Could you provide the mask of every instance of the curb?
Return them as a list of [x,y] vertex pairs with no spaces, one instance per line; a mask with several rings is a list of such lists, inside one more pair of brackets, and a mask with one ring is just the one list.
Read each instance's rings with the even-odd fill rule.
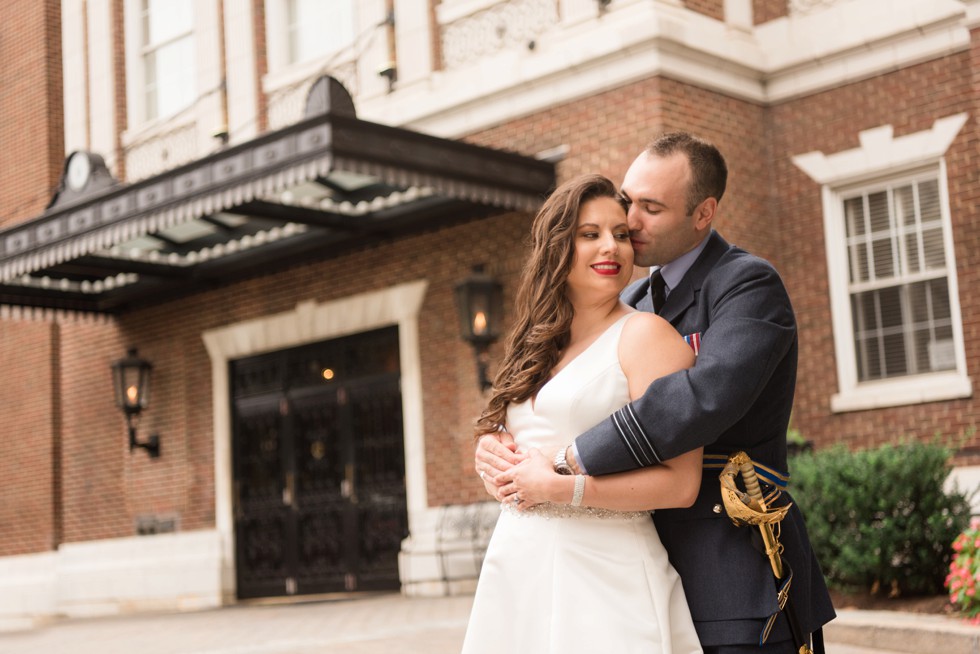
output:
[[837,618],[824,626],[825,641],[829,643],[842,644],[914,654],[980,654],[980,628],[953,617],[888,611],[846,610],[837,610]]

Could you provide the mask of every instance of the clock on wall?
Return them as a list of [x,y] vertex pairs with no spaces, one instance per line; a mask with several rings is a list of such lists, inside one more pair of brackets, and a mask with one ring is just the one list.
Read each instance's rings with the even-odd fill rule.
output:
[[65,160],[62,174],[57,188],[46,208],[49,209],[63,203],[74,203],[86,198],[91,198],[113,187],[119,183],[112,175],[108,169],[102,156],[96,153],[84,150],[77,150],[70,153]]
[[80,191],[88,184],[92,171],[92,163],[88,153],[81,151],[76,151],[69,157],[66,170],[66,183],[69,188],[74,191]]

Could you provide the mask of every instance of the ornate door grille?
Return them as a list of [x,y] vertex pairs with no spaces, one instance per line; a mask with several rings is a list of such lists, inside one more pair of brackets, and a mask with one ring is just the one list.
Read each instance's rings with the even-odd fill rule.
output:
[[397,556],[407,532],[403,444],[397,328],[393,327],[232,362],[233,444],[237,585],[239,598],[399,588]]

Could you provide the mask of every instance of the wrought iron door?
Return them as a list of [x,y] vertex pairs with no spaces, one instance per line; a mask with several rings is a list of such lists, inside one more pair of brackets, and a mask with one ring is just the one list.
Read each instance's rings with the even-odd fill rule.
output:
[[235,508],[238,596],[251,597],[363,590],[398,589],[397,558],[401,542],[407,534],[401,404],[398,364],[397,328],[388,328],[233,363]]

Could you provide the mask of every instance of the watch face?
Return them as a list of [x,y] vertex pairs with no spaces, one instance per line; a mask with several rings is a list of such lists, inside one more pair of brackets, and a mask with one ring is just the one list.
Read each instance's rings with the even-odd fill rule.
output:
[[67,185],[73,190],[77,191],[82,189],[86,185],[91,169],[89,158],[85,153],[77,152],[71,156],[68,163],[67,174]]

